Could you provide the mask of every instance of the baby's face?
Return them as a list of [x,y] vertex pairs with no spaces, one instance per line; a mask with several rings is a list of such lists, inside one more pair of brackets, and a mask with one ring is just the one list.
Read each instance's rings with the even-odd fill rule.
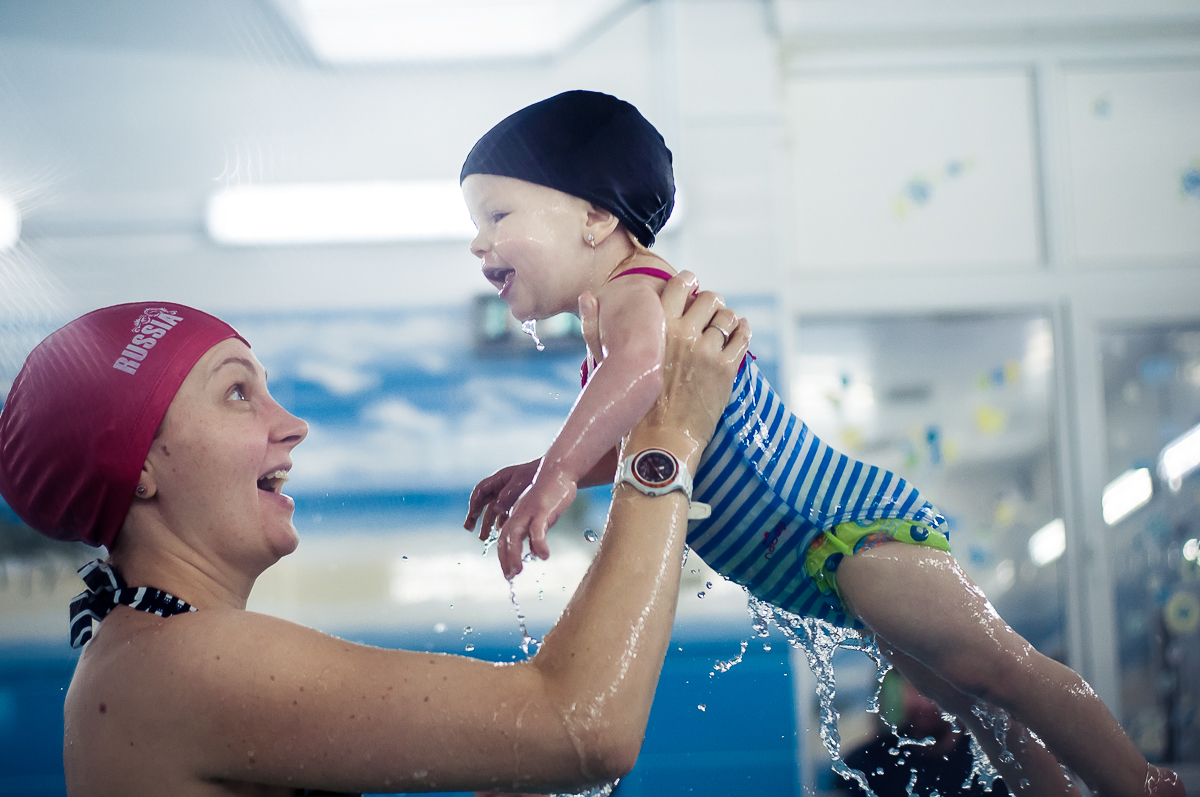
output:
[[499,291],[500,296],[519,320],[541,319],[566,311],[576,311],[578,295],[592,288],[593,250],[586,240],[585,227],[591,205],[584,200],[547,187],[509,177],[475,174],[467,177],[462,184],[463,195],[478,233],[470,245],[471,252],[481,259],[483,274]]

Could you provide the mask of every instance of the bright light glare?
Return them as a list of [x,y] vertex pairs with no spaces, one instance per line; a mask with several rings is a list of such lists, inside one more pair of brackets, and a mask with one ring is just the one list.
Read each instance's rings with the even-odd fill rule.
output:
[[1184,543],[1183,548],[1183,554],[1184,558],[1190,561],[1197,561],[1200,557],[1200,539],[1196,538],[1191,538]]
[[298,13],[298,22],[318,58],[331,63],[441,61],[498,57],[535,57],[552,55],[616,8],[622,0],[437,0],[300,0],[294,5],[275,0],[280,7],[292,6]]
[[1167,445],[1160,454],[1158,464],[1158,475],[1169,484],[1171,490],[1176,491],[1180,489],[1184,477],[1200,466],[1200,424],[1190,430]]
[[476,234],[456,180],[432,181],[257,185],[231,187],[214,195],[209,199],[206,221],[209,234],[218,243],[242,246],[329,243],[368,243],[404,241],[469,240]]
[[1102,499],[1102,509],[1105,522],[1109,525],[1114,525],[1137,509],[1149,502],[1153,494],[1153,483],[1148,467],[1128,470],[1105,487]]
[[1055,561],[1062,556],[1066,548],[1066,540],[1065,525],[1063,519],[1055,519],[1044,526],[1032,535],[1028,542],[1028,552],[1033,563],[1040,567]]
[[20,213],[14,202],[0,193],[0,252],[12,248],[17,242],[20,236],[21,220]]

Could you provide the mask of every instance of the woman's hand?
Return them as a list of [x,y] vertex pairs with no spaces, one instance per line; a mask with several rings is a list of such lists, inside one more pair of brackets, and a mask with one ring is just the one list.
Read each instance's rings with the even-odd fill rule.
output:
[[[636,450],[653,445],[665,447],[686,463],[693,474],[728,400],[733,382],[748,349],[751,332],[748,322],[726,307],[718,293],[702,292],[693,297],[697,279],[690,272],[680,272],[665,285],[661,298],[666,322],[666,353],[664,359],[663,389],[657,401],[634,428],[626,445],[627,450]],[[584,323],[585,335],[589,334],[589,325]],[[727,339],[723,330],[730,332]]]

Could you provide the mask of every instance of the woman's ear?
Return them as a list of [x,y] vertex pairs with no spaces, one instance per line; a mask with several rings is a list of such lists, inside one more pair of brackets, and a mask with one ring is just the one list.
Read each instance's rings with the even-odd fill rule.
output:
[[594,247],[602,243],[618,226],[620,222],[618,218],[609,211],[590,204],[587,213],[583,235],[584,242]]
[[148,457],[140,473],[137,487],[135,489],[135,497],[141,499],[147,499],[151,497],[155,494],[157,489],[154,477],[154,469]]

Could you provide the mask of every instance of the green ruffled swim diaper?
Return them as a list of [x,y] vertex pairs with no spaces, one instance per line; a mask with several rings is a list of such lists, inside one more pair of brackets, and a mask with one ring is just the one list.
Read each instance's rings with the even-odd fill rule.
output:
[[824,595],[840,597],[836,582],[836,571],[843,558],[871,548],[888,541],[895,541],[913,545],[921,545],[948,552],[951,546],[946,535],[926,524],[910,520],[893,518],[871,521],[854,521],[843,523],[825,531],[813,540],[806,554],[805,563],[806,571]]

